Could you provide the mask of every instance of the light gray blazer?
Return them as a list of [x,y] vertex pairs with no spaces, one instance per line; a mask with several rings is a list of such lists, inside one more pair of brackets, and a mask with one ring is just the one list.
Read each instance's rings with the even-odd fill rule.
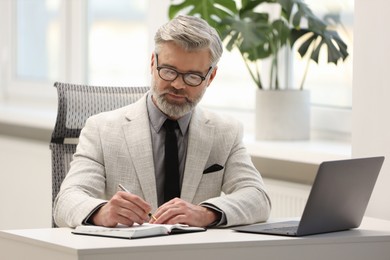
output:
[[[57,225],[74,227],[81,224],[85,218],[89,216],[96,207],[110,199],[117,191],[118,184],[121,183],[133,193],[138,195],[152,204],[152,212],[156,210],[158,206],[150,129],[145,96],[133,104],[110,112],[106,112],[90,117],[81,133],[79,143],[70,170],[62,184],[61,189],[55,201],[54,216]],[[206,203],[214,205],[224,212],[227,220],[226,226],[252,223],[266,220],[270,212],[270,201],[265,191],[261,176],[255,168],[242,142],[242,126],[235,120],[196,108],[194,112],[189,126],[188,147],[182,186],[181,199],[195,204]],[[214,164],[218,164],[225,167],[221,170],[203,174],[204,170]]]

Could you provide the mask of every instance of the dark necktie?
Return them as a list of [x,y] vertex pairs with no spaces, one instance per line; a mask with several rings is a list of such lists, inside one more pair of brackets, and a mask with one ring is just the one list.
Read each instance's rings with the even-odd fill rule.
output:
[[174,130],[178,127],[178,122],[173,120],[167,119],[164,124],[166,132],[165,141],[165,172],[164,195],[164,203],[176,197],[180,197],[180,179],[179,170],[178,151],[177,138]]

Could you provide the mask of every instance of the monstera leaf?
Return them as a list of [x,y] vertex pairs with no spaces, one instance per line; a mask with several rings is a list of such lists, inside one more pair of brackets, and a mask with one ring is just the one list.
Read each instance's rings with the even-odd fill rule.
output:
[[310,45],[313,46],[312,54],[311,54],[310,58],[318,64],[319,58],[319,54],[322,48],[325,47],[327,48],[328,57],[327,60],[329,63],[333,63],[337,66],[338,61],[342,60],[344,61],[348,56],[347,46],[335,31],[323,31],[318,33],[305,29],[295,30],[295,28],[292,32],[291,44],[295,44],[297,40],[303,38],[304,35],[308,35],[308,38],[303,41],[299,46],[297,46],[300,56],[303,57],[308,53]]
[[[336,64],[341,60],[345,60],[348,56],[347,46],[335,31],[330,30],[325,22],[317,17],[303,0],[241,0],[237,8],[236,0],[172,0],[169,10],[169,15],[171,19],[179,14],[184,14],[198,16],[205,20],[218,31],[228,51],[235,48],[239,50],[249,71],[252,78],[260,89],[264,88],[260,76],[258,62],[266,58],[271,58],[272,63],[270,70],[271,87],[278,88],[278,55],[283,48],[291,48],[295,45],[299,54],[318,63],[320,53],[323,49],[327,49],[327,62]],[[270,20],[270,15],[263,9],[259,9],[265,3],[280,7],[280,16]],[[300,84],[302,89],[306,72]],[[337,24],[336,20],[332,21]]]
[[184,12],[185,14],[190,15],[202,17],[205,20],[220,33],[222,38],[223,33],[226,29],[226,25],[221,22],[225,19],[234,17],[238,12],[235,0],[184,0],[182,1],[173,1],[175,3],[170,5],[168,12],[170,19]]
[[[246,13],[241,15],[244,16],[245,14],[245,19],[243,18],[239,19],[235,18],[226,18],[222,21],[226,24],[225,32],[228,39],[230,36],[230,40],[227,44],[227,49],[230,50],[234,45],[239,48],[242,53],[250,52],[252,48],[256,48],[260,45],[262,45],[268,41],[268,37],[265,33],[266,31],[270,32],[271,28],[268,22],[268,14],[250,13]],[[260,30],[264,33],[259,33]]]
[[[300,0],[278,0],[282,7],[282,14],[287,20],[291,20],[292,25],[290,42],[292,47],[299,39],[306,38],[300,46],[297,46],[299,54],[303,57],[307,54],[311,45],[313,48],[310,58],[318,64],[319,54],[324,45],[327,48],[328,56],[327,62],[336,64],[340,60],[345,60],[348,54],[346,45],[335,31],[328,30],[326,24],[316,16],[313,13],[305,3]],[[302,20],[306,20],[308,25],[307,28],[301,28]],[[292,12],[295,5],[296,11]]]

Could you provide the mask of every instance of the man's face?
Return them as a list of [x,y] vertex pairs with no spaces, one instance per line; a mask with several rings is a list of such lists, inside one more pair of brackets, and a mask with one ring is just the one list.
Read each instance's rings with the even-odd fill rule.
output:
[[[173,119],[177,119],[188,113],[190,111],[198,104],[207,88],[214,78],[216,73],[216,69],[212,69],[203,82],[199,85],[195,87],[189,85],[184,82],[182,75],[178,75],[178,77],[172,81],[167,81],[161,78],[158,73],[156,55],[153,53],[151,61],[152,87],[151,91],[153,101],[160,110],[169,117]],[[181,73],[192,73],[204,76],[207,74],[210,68],[210,56],[208,48],[192,52],[187,52],[179,46],[170,42],[162,45],[158,54],[158,66],[171,69]]]

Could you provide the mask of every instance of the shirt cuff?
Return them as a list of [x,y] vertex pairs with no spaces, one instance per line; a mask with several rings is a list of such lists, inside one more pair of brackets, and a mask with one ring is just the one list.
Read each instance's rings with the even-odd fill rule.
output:
[[209,209],[216,211],[218,213],[219,213],[220,218],[208,225],[207,227],[215,227],[223,225],[225,225],[227,221],[226,220],[226,216],[224,212],[220,209],[214,205],[207,203],[203,203],[199,205]]
[[103,206],[108,202],[105,202],[100,204],[92,210],[83,221],[82,224],[85,225],[94,225],[94,223],[92,223],[91,219],[90,219],[92,215],[96,212]]

